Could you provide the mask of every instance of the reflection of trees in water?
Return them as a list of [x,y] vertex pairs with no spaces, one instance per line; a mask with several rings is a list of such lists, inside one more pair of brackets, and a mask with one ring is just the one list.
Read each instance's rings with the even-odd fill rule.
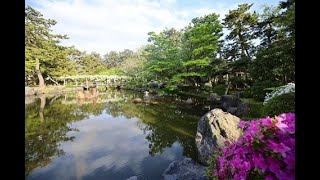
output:
[[166,103],[160,103],[156,105],[139,104],[135,104],[131,101],[127,102],[115,102],[107,104],[107,112],[114,117],[122,115],[128,118],[139,118],[141,122],[137,121],[137,126],[147,135],[146,138],[149,142],[149,151],[150,155],[154,155],[158,153],[162,153],[165,149],[171,146],[174,142],[178,141],[182,145],[184,150],[183,155],[191,157],[196,159],[195,136],[197,126],[197,122],[201,116],[202,112],[197,109],[193,109],[183,105],[177,105]]
[[[36,99],[35,102],[26,104],[25,108],[26,112],[25,119],[26,124],[25,129],[25,172],[27,176],[35,167],[42,167],[50,163],[50,159],[55,156],[63,155],[64,152],[59,148],[59,143],[67,141],[72,141],[75,137],[66,136],[68,132],[78,130],[70,128],[68,123],[78,121],[86,118],[90,115],[100,115],[104,110],[113,117],[124,116],[127,118],[139,118],[138,127],[146,134],[146,138],[149,142],[149,153],[153,155],[160,153],[177,141],[183,146],[183,155],[195,158],[196,156],[195,142],[194,137],[196,132],[197,122],[203,113],[194,107],[182,105],[173,104],[164,97],[158,105],[136,104],[132,103],[133,99],[138,97],[142,98],[143,94],[125,93],[118,91],[108,92],[99,96],[96,100],[92,99],[82,104],[76,101],[74,96],[68,96],[40,98]],[[67,101],[72,103],[64,103]]]
[[59,156],[64,154],[63,150],[59,149],[60,142],[73,141],[75,137],[71,136],[67,136],[67,133],[71,131],[78,131],[78,130],[70,127],[68,123],[81,120],[86,118],[90,115],[97,115],[101,113],[105,107],[101,104],[92,105],[66,104],[61,103],[66,99],[63,97],[59,97],[54,100],[55,97],[48,97],[42,96],[36,99],[34,103],[26,104],[25,109],[26,110],[25,119],[26,124],[25,129],[25,175],[28,175],[34,168],[46,166],[50,161],[51,158],[55,156]]
[[[145,116],[140,119],[146,124],[143,130],[147,135],[146,138],[149,142],[149,151],[150,155],[154,155],[158,153],[162,153],[166,148],[171,147],[174,142],[178,141],[182,145],[183,149],[183,155],[196,159],[195,142],[194,138],[196,131],[196,124],[199,119],[195,116],[190,116],[190,112],[181,110],[179,110],[179,107],[166,104],[160,104],[162,105],[150,106],[144,109]],[[149,120],[152,119],[152,121]]]

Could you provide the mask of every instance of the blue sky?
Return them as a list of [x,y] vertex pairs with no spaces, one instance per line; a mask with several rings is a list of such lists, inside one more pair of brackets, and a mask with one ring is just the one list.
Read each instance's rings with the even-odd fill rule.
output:
[[147,43],[147,33],[151,31],[159,32],[166,27],[180,29],[186,26],[193,18],[212,13],[220,14],[220,19],[223,19],[225,14],[232,9],[236,9],[238,4],[247,3],[254,3],[252,10],[259,11],[264,4],[276,6],[280,0],[26,0],[26,5],[29,5],[42,13],[44,17],[56,20],[58,23],[52,28],[54,33],[67,34],[70,38],[62,42],[63,45],[71,46],[72,45],[81,50],[89,53],[93,51],[100,53],[102,55],[112,50],[120,51],[124,49],[130,49],[134,50]]

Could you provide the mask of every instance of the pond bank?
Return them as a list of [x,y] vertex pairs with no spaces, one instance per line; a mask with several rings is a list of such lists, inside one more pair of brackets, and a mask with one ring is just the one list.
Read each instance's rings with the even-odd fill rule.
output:
[[57,94],[66,92],[79,91],[83,90],[83,88],[81,87],[73,87],[57,86],[47,86],[45,87],[25,87],[25,96],[29,96],[43,94]]

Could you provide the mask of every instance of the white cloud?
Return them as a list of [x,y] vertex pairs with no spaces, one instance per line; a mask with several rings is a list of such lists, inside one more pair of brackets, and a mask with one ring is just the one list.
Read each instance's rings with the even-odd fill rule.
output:
[[66,34],[71,38],[62,43],[69,46],[73,44],[76,48],[90,52],[94,51],[103,54],[112,50],[120,51],[126,48],[134,50],[140,46],[147,43],[148,32],[153,31],[159,32],[166,27],[180,29],[187,25],[195,17],[200,16],[214,12],[223,15],[227,13],[230,8],[235,8],[237,4],[231,5],[221,2],[211,3],[210,7],[206,6],[191,6],[177,7],[177,2],[174,0],[88,0],[71,0],[67,1],[51,0],[46,0],[36,1],[30,0],[25,4],[35,4],[34,8],[40,11],[46,18],[55,19],[58,23],[52,28],[55,33]]

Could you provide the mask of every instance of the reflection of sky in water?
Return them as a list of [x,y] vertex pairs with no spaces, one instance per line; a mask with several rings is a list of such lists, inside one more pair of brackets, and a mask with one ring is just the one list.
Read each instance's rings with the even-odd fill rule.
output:
[[51,163],[43,168],[37,168],[29,175],[27,179],[43,179],[48,180],[53,179],[57,179],[61,180],[66,179],[125,179],[131,176],[135,175],[150,179],[159,179],[159,176],[172,161],[178,159],[182,159],[182,148],[178,142],[174,143],[171,147],[166,149],[162,154],[158,154],[153,157],[149,155],[149,144],[144,135],[142,130],[137,125],[138,119],[128,119],[122,116],[118,117],[113,117],[105,113],[98,116],[92,117],[88,119],[74,123],[71,126],[81,130],[78,132],[69,132],[68,134],[76,137],[73,143],[69,141],[61,144],[61,148],[67,154],[53,159]]

